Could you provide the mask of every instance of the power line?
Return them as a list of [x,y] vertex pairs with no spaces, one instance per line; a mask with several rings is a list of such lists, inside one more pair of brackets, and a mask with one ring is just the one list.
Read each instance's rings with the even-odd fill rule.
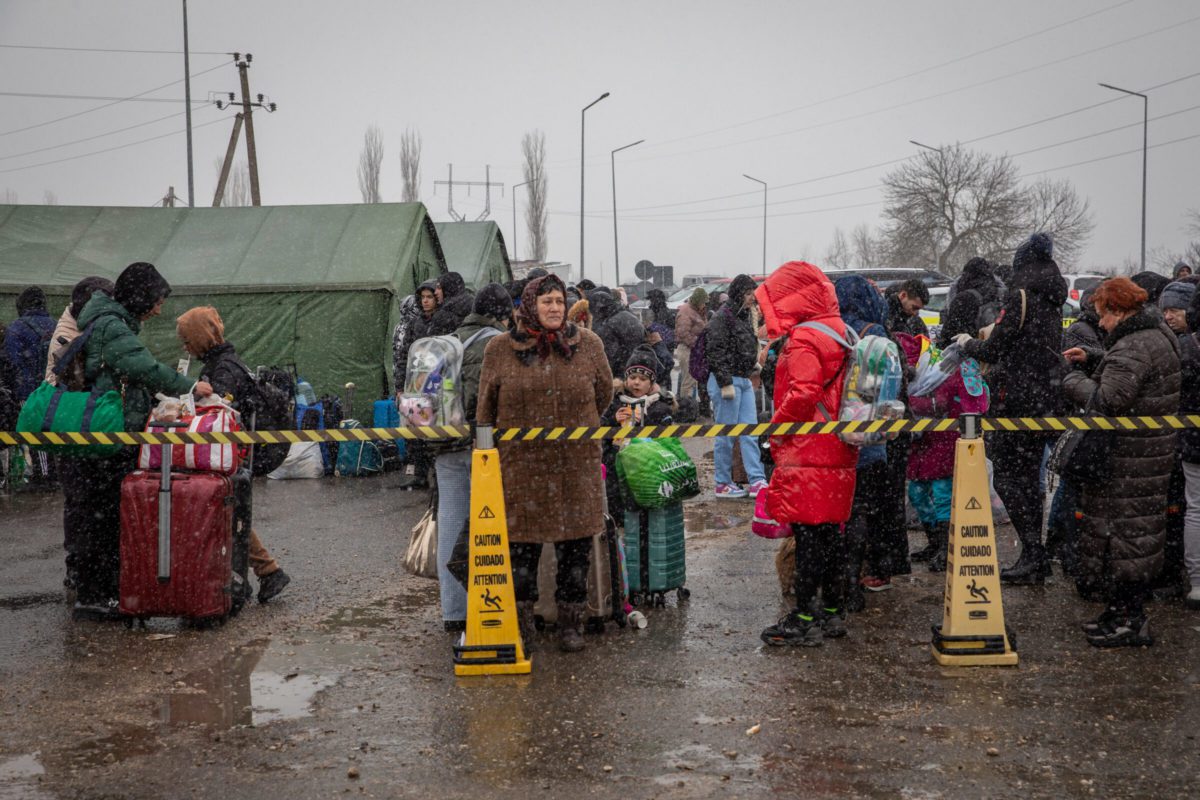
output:
[[[184,129],[178,130],[115,146],[100,150],[29,165],[0,170],[0,174],[8,173],[61,163],[110,152],[185,133]],[[212,121],[193,126],[193,130],[226,122],[226,118],[222,117]]]
[[[184,79],[179,79],[130,96],[57,118],[21,128],[0,132],[1,137],[23,132],[77,117],[119,104],[183,82]],[[194,73],[189,77],[196,78],[226,66],[222,64]]]
[[[125,49],[117,48],[101,48],[79,47],[32,45],[4,44],[0,43],[0,48],[13,49],[78,52],[113,53],[138,54],[160,54],[179,55],[184,54],[182,50]],[[202,51],[190,50],[191,55],[218,55],[225,56],[231,54],[220,51]]]
[[1123,0],[1117,3],[1046,28],[1041,28],[1028,34],[961,56],[863,87],[802,105],[736,123],[723,127],[654,142],[648,148],[662,146],[731,130],[851,97],[974,58],[1057,30],[1130,4],[1134,0]]
[[[0,161],[12,159],[48,151],[86,142],[154,124],[186,114],[186,111],[174,113],[143,122],[76,140],[9,155],[0,156]],[[193,104],[198,107],[208,104]]]
[[184,103],[184,99],[164,98],[126,97],[78,95],[0,91],[0,96],[4,96],[49,99],[80,100],[116,100],[124,102],[132,101],[141,102]]
[[[1123,98],[1118,97],[1113,99],[1102,101],[1005,129],[962,141],[961,144],[971,144],[1057,120],[1113,103],[1118,102]],[[780,185],[775,190],[784,189],[895,165],[914,156],[905,156],[898,158]],[[625,209],[625,213],[700,204],[720,200],[736,198],[758,194],[754,191],[732,193],[693,200],[636,207]],[[1171,79],[1142,89],[1143,92],[1149,92],[1188,80],[1200,77],[1200,72],[1195,72]],[[728,209],[708,209],[712,212],[727,210]]]

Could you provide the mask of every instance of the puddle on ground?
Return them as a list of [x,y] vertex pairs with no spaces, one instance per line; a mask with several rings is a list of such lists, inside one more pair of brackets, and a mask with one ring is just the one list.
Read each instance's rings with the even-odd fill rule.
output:
[[310,633],[277,640],[263,639],[238,648],[211,666],[185,675],[163,698],[157,711],[159,722],[175,726],[198,725],[222,729],[296,719],[311,715],[313,702],[321,691],[335,685],[344,673],[361,664],[377,663],[380,653],[379,648],[372,644],[339,640],[327,633]]
[[49,793],[43,793],[37,785],[46,772],[39,759],[40,753],[35,753],[4,759],[0,756],[0,800],[15,800],[19,798],[33,798],[50,797]]
[[701,507],[693,509],[685,507],[684,512],[685,530],[689,533],[698,533],[708,531],[724,531],[744,528],[748,529],[751,518],[744,513],[738,514],[720,513],[714,509]]

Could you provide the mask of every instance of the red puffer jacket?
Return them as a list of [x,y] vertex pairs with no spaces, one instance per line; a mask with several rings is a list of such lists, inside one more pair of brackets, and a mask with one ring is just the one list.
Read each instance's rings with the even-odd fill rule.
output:
[[[805,262],[788,262],[772,274],[755,292],[771,339],[789,335],[776,371],[774,423],[826,421],[817,407],[818,401],[835,418],[840,404],[844,374],[845,349],[819,330],[795,327],[802,322],[821,322],[845,337],[833,283],[815,266]],[[857,451],[832,434],[772,437],[771,450],[776,467],[771,480],[767,509],[778,522],[807,524],[842,523],[849,519],[854,492]]]

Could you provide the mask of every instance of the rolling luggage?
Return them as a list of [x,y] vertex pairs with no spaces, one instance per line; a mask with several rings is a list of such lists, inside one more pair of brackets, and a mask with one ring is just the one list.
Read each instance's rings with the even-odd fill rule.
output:
[[625,512],[625,547],[631,604],[636,606],[644,602],[653,606],[665,606],[665,592],[675,590],[678,600],[682,602],[691,595],[684,585],[686,581],[684,522],[682,504],[674,504],[664,508],[651,510],[630,509]]
[[[616,621],[621,628],[627,625],[617,550],[617,531],[612,519],[606,516],[606,532],[593,537],[588,576],[588,595],[584,630],[590,633],[602,633],[607,621]],[[543,547],[538,569],[538,600],[534,607],[535,625],[540,629],[557,622],[557,605],[555,597],[557,562],[554,545],[546,543]]]
[[[128,617],[127,624],[157,616],[181,617],[191,621],[223,621],[240,609],[249,595],[248,572],[249,533],[251,521],[250,479],[247,469],[231,475],[208,472],[172,473],[169,468],[163,471],[135,470],[122,481],[120,512],[120,611]],[[162,463],[171,465],[171,453],[164,453]]]
[[[375,400],[373,410],[373,428],[391,428],[400,427],[400,421],[398,409],[393,398]],[[406,444],[404,439],[397,439],[392,442],[380,442],[382,453],[384,457],[384,471],[392,471],[399,469],[406,455]]]

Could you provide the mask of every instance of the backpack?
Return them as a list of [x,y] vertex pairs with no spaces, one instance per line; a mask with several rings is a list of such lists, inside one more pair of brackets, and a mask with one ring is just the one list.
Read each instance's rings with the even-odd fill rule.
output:
[[[710,324],[718,318],[715,315],[700,333],[691,349],[689,357],[689,375],[700,384],[705,384],[711,371],[709,367],[707,356],[707,335]],[[727,307],[723,307],[718,313],[730,313]]]
[[[293,418],[292,408],[295,400],[295,383],[290,372],[277,367],[261,369],[258,374],[242,364],[253,381],[255,395],[252,401],[255,414],[254,427],[256,431],[280,431],[290,429]],[[255,476],[267,475],[282,465],[288,454],[290,444],[260,445],[255,446],[252,471]]]
[[975,322],[975,330],[978,331],[983,329],[996,322],[1003,304],[1000,298],[984,303],[983,296],[978,290],[970,289],[965,293],[974,296],[979,305]]
[[26,328],[35,334],[38,338],[38,361],[32,374],[34,379],[40,379],[45,373],[47,368],[49,353],[54,331],[53,327],[48,331],[44,332],[40,331],[25,319],[22,317],[17,319],[14,323],[19,322],[23,323]]
[[397,403],[400,415],[407,426],[460,426],[465,424],[466,416],[462,398],[461,375],[464,351],[478,340],[490,338],[500,333],[498,329],[487,327],[478,331],[464,342],[453,335],[425,337],[414,342],[409,351],[405,384]]
[[[903,371],[898,345],[886,337],[871,335],[860,338],[847,328],[848,341],[827,325],[819,322],[806,322],[796,326],[816,330],[831,338],[846,350],[846,358],[842,369],[845,373],[841,403],[839,407],[837,419],[848,421],[863,421],[901,418],[904,408],[903,403],[898,400]],[[837,435],[846,443],[855,446],[877,444],[884,440],[885,434],[843,433]],[[827,420],[833,419],[819,402],[818,409]]]
[[[336,474],[341,477],[363,477],[382,473],[384,468],[384,457],[378,441],[369,441],[341,443],[336,458]],[[362,427],[358,420],[348,419],[341,422],[339,429],[348,430]]]

